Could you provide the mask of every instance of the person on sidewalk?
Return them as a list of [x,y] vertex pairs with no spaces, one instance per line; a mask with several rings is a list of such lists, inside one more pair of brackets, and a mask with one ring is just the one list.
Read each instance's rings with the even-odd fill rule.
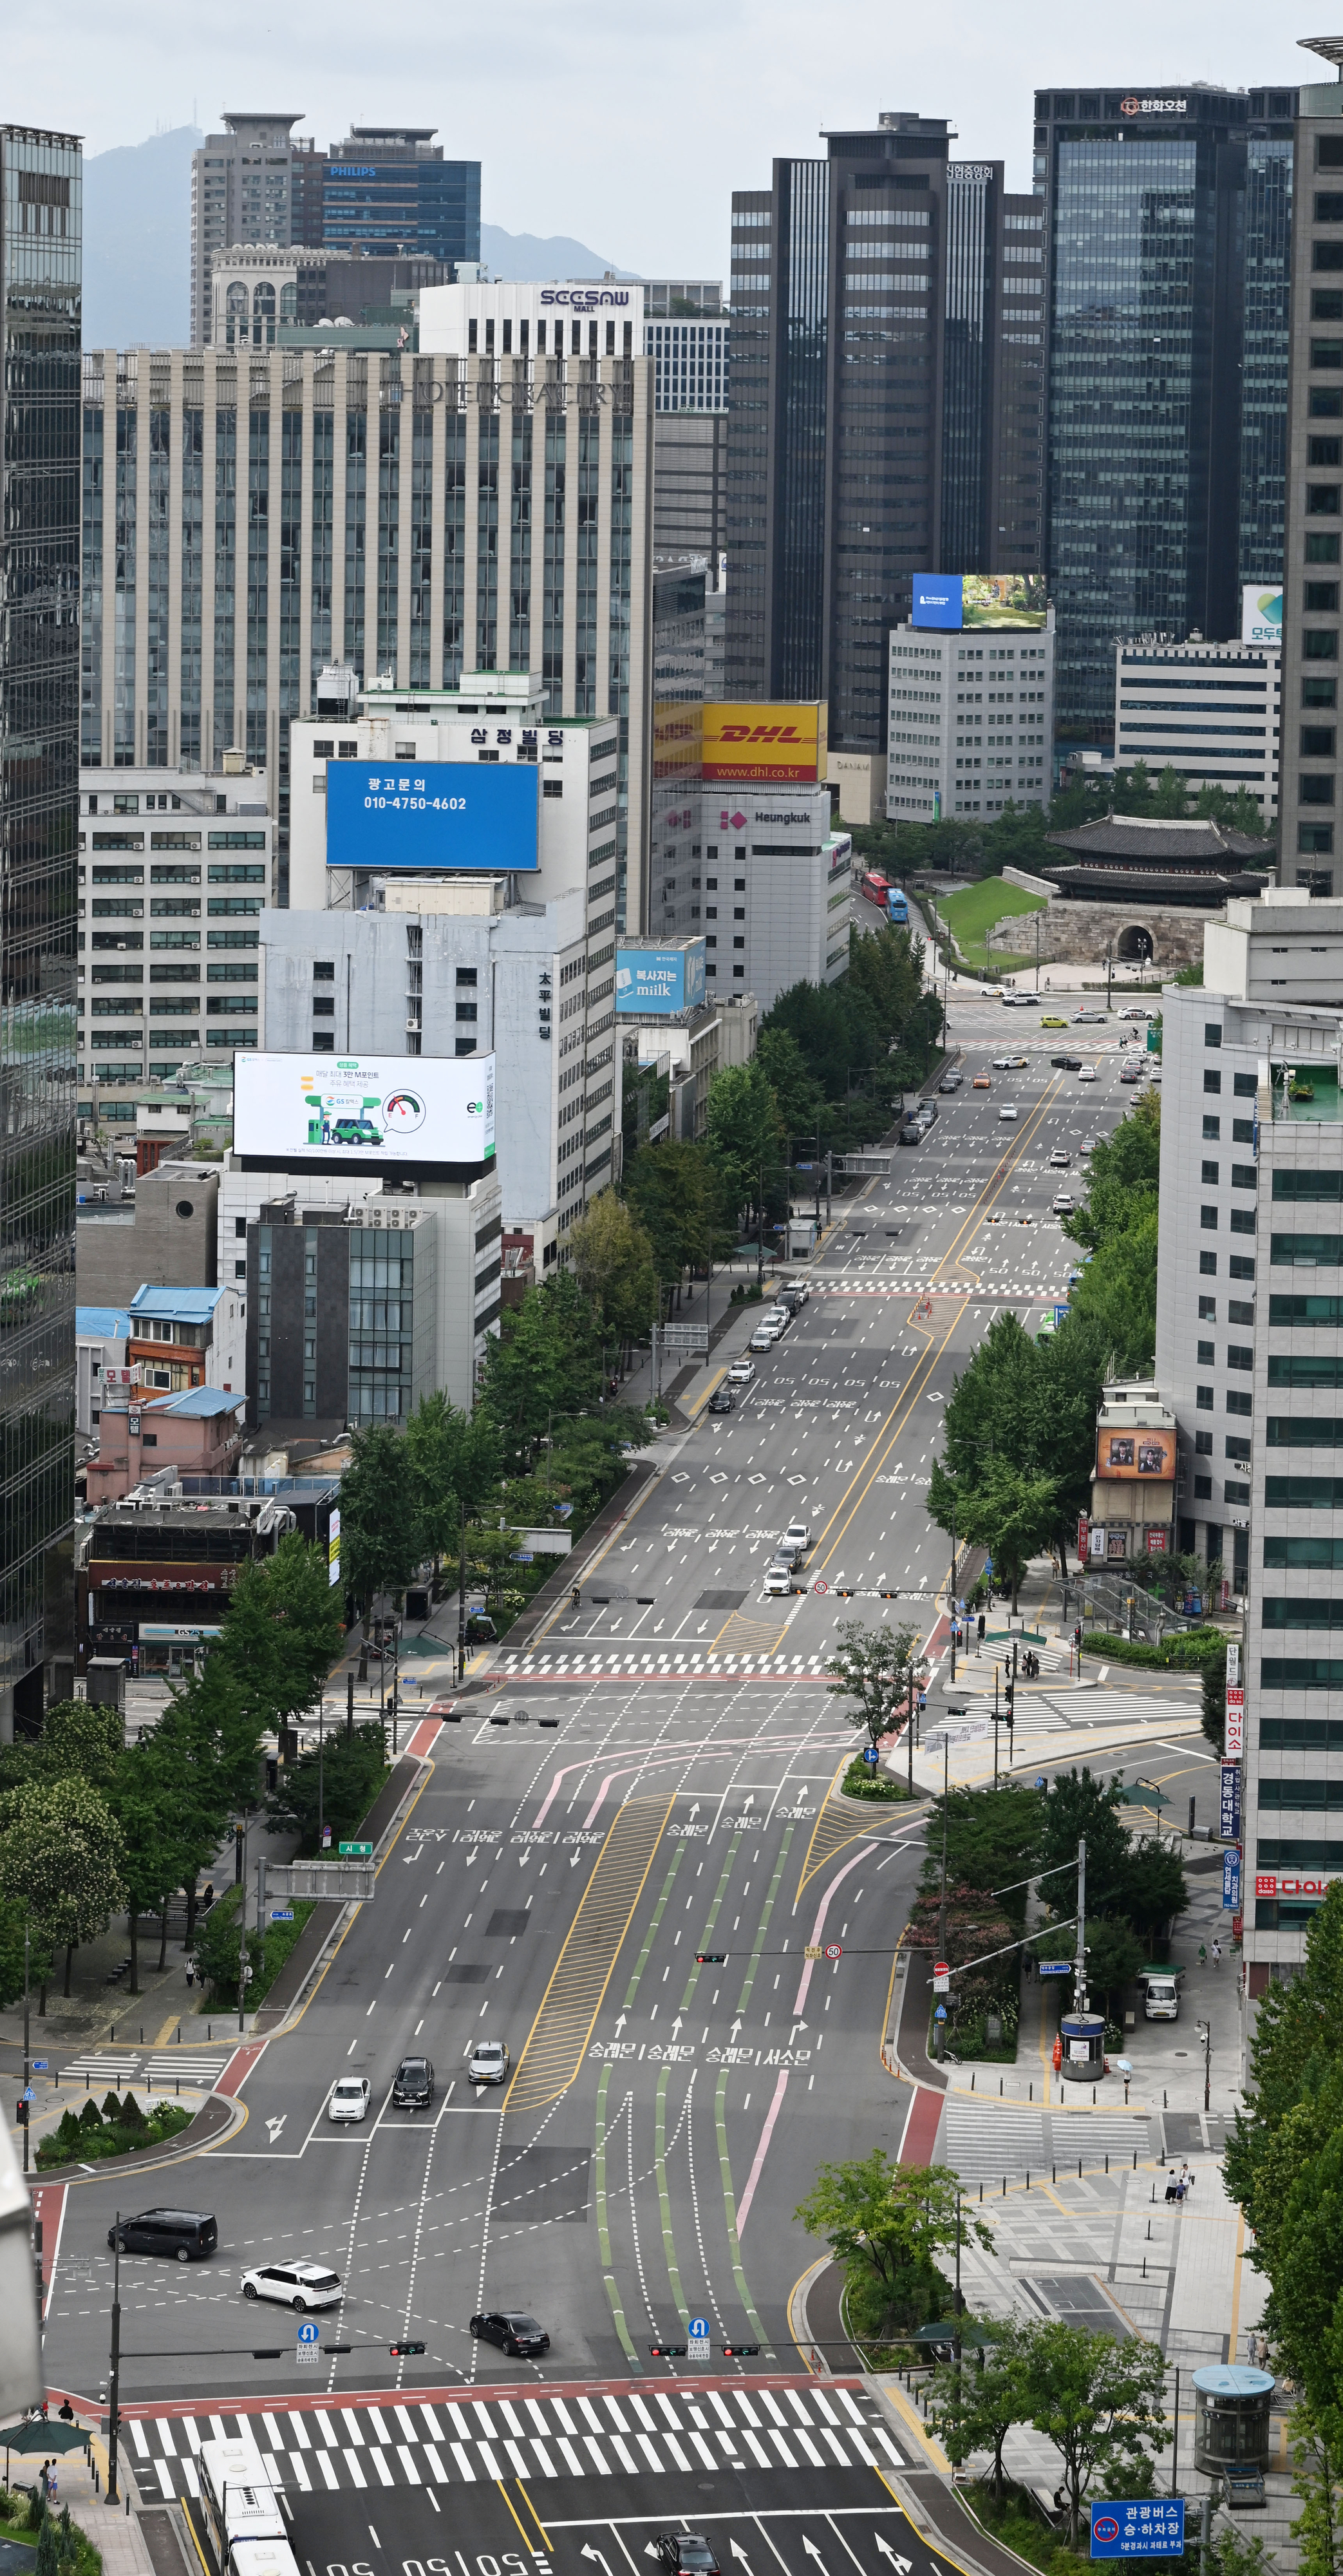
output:
[[1220,1967],[1222,1954],[1221,1949],[1220,1938],[1214,1937],[1212,1944],[1212,1954],[1213,1964],[1215,1969]]
[[1176,2201],[1178,2188],[1177,2177],[1173,2167],[1168,2174],[1165,2192],[1165,2201],[1168,2206]]

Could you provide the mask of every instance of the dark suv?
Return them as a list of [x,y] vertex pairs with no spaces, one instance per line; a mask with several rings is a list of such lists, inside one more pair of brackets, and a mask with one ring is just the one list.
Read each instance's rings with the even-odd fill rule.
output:
[[415,2109],[427,2107],[432,2099],[435,2087],[434,2069],[426,2057],[415,2056],[403,2058],[395,2075],[392,2098],[394,2106]]
[[719,2576],[719,2558],[716,2550],[704,2534],[685,2531],[657,2534],[654,2544],[655,2553],[663,2568],[671,2572],[671,2576]]
[[216,2250],[218,2238],[217,2222],[215,2216],[170,2208],[157,2208],[123,2219],[108,2232],[107,2243],[112,2249],[119,2239],[122,2251],[159,2255],[182,2263],[204,2258]]

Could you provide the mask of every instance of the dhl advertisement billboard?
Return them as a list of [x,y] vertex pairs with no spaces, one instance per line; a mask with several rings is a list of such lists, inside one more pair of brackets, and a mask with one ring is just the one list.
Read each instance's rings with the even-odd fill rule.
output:
[[827,765],[827,708],[825,702],[712,702],[704,704],[702,770],[703,782],[779,785],[825,780]]

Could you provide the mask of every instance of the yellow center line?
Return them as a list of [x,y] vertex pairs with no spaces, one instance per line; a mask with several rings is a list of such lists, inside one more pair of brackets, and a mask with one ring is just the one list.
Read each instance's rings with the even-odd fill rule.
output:
[[[913,1376],[875,1436],[872,1452],[855,1473],[820,1533],[822,1543],[832,1530],[835,1535],[826,1554],[815,1561],[814,1572],[819,1572],[831,1560],[847,1527],[869,1491],[879,1469],[898,1438],[912,1408],[947,1345],[961,1317],[954,1312],[936,1349],[929,1347],[915,1365]],[[850,1495],[854,1497],[851,1510],[844,1514]]]
[[[956,1267],[969,1268],[967,1263],[955,1259],[957,1247],[985,1216],[1005,1187],[1027,1146],[1034,1138],[1047,1110],[1061,1092],[1062,1084],[1056,1077],[1030,1117],[1016,1144],[1015,1150],[1005,1165],[1000,1162],[996,1169],[996,1179],[985,1185],[953,1243],[938,1265],[934,1280],[954,1261]],[[972,1273],[977,1281],[980,1274]]]

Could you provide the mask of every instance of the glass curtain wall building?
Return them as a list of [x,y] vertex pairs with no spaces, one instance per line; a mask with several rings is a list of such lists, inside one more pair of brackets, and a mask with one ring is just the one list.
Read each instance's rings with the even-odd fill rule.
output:
[[76,137],[7,125],[0,128],[0,327],[3,331],[3,649],[0,655],[0,1083],[0,1218],[4,1235],[0,1325],[0,1741],[41,1720],[44,1663],[60,1665],[73,1649],[73,1500],[75,1405],[75,926],[79,743],[81,151]]
[[1047,560],[1059,632],[1057,729],[1060,740],[1109,742],[1112,734],[1114,645],[1143,636],[1228,638],[1239,632],[1238,578],[1274,578],[1274,543],[1280,548],[1280,444],[1286,403],[1285,283],[1291,200],[1282,150],[1293,106],[1292,92],[1232,93],[1204,86],[1152,95],[1135,86],[1127,91],[1042,93],[1036,97],[1035,186],[1045,205],[1049,283]]
[[726,686],[741,699],[819,696],[823,661],[824,548],[829,287],[829,169],[824,159],[776,160],[771,191],[733,193],[731,292],[733,368],[728,457],[727,542],[731,565],[726,636]]
[[952,163],[948,169],[947,208],[946,337],[943,439],[943,537],[939,570],[949,573],[985,570],[987,468],[991,430],[996,223],[996,197],[1001,194],[1002,165]]

